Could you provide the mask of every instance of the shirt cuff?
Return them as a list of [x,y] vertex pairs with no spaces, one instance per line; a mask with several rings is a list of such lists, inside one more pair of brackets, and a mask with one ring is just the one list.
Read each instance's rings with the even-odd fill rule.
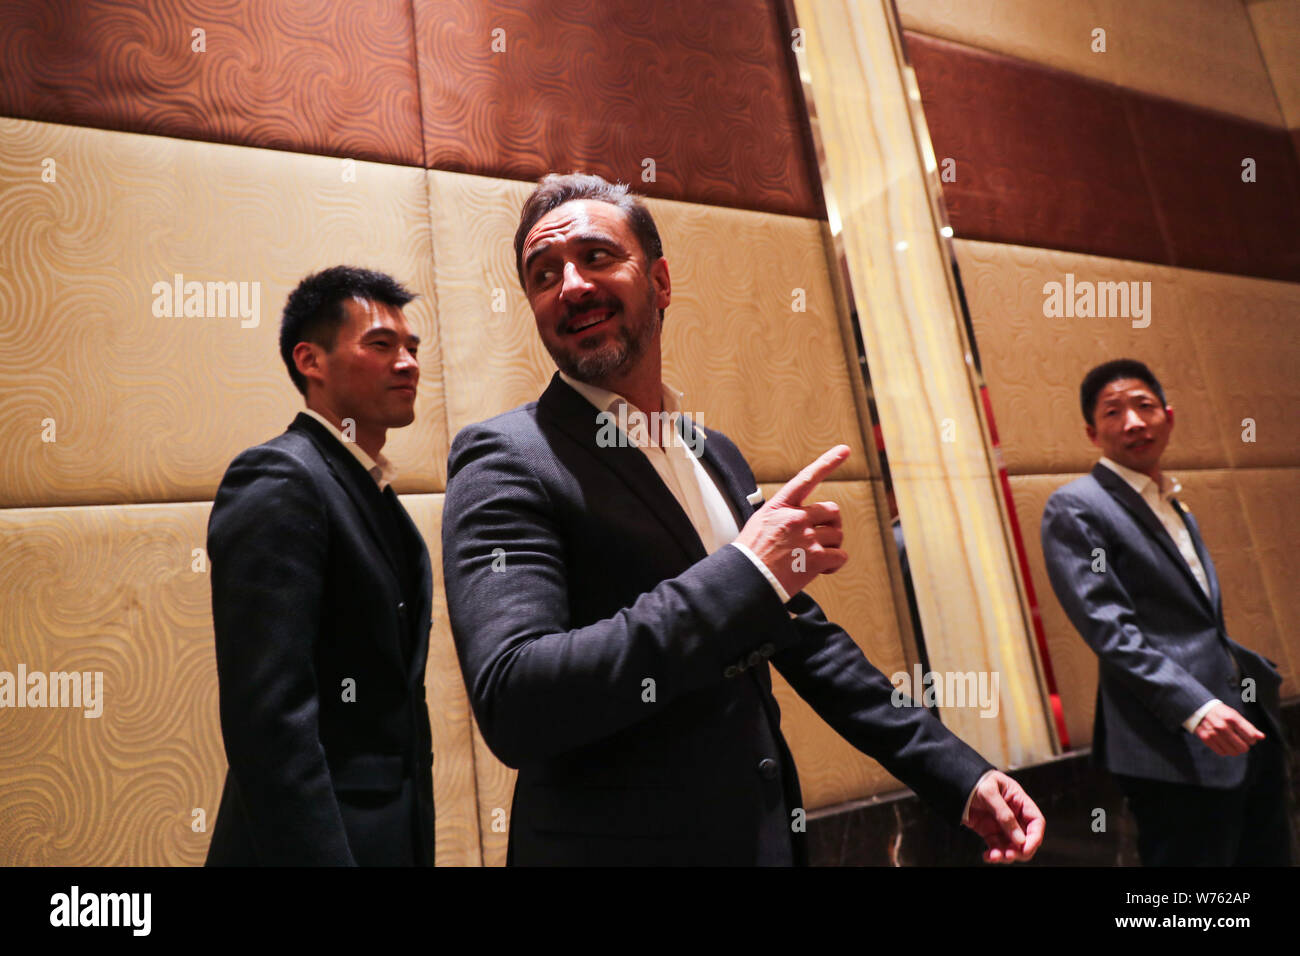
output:
[[1203,705],[1194,712],[1188,719],[1183,722],[1183,727],[1190,733],[1194,733],[1196,728],[1203,717],[1216,705],[1221,704],[1220,699],[1213,699]]
[[769,582],[783,605],[788,602],[791,598],[771,571],[758,557],[754,552],[745,545],[734,540],[731,545],[736,548],[750,560]]
[[980,785],[988,775],[995,772],[995,769],[991,769],[982,774],[968,796],[962,813],[961,822],[962,825],[969,825],[968,821],[971,804],[974,796]]

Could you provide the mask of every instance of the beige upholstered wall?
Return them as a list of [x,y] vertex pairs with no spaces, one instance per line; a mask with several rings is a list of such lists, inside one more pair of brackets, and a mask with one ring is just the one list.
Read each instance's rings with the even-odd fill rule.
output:
[[[348,261],[389,271],[423,294],[407,311],[425,340],[416,425],[393,433],[386,451],[401,472],[397,484],[439,567],[439,528],[448,441],[460,426],[536,397],[552,370],[514,280],[510,238],[527,183],[360,161],[350,182],[341,159],[20,120],[0,120],[0,254],[7,268],[0,292],[6,347],[0,360],[0,439],[8,450],[0,474],[0,669],[103,671],[105,710],[98,720],[57,709],[0,709],[0,864],[198,864],[208,843],[193,810],[215,817],[225,765],[219,730],[207,571],[202,553],[211,498],[230,457],[282,430],[300,405],[275,349],[279,312],[296,279],[324,265]],[[828,446],[846,440],[854,457],[822,491],[844,506],[854,558],[845,571],[813,588],[886,674],[903,667],[906,656],[885,562],[856,370],[830,285],[822,222],[770,213],[653,199],[672,270],[675,297],[666,322],[666,377],[687,394],[686,406],[740,443],[761,482],[781,483]],[[512,775],[483,747],[468,706],[435,573],[436,609],[427,676],[433,720],[439,864],[502,863]],[[849,748],[785,687],[780,694],[809,809],[898,787],[878,765]],[[237,317],[155,316],[153,285],[178,273],[185,279],[260,282],[260,322],[245,329]],[[46,157],[56,159],[56,182],[39,178]],[[791,308],[799,288],[807,311]],[[492,310],[497,289],[505,311]]]
[[[1294,367],[1300,352],[1300,285],[994,243],[957,241],[956,248],[1003,449],[1072,743],[1083,746],[1091,739],[1096,677],[1096,658],[1075,633],[1051,591],[1042,559],[1038,525],[1050,492],[1092,467],[1099,453],[1086,437],[1078,399],[1079,380],[1087,369],[1110,357],[1129,356],[1145,359],[1159,377],[1175,410],[1175,428],[1163,463],[1185,488],[1179,499],[1196,515],[1220,577],[1227,625],[1233,638],[1277,661],[1285,677],[1284,695],[1300,692],[1300,596],[1289,582],[1300,535],[1292,507],[1300,487],[1300,382]],[[1071,273],[1079,280],[1150,282],[1150,325],[1135,329],[1131,318],[1045,317],[1043,285]]]

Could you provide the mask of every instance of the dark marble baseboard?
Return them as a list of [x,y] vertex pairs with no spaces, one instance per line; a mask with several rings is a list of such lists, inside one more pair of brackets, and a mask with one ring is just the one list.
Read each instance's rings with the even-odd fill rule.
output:
[[[817,811],[808,818],[809,861],[816,866],[980,866],[984,842],[969,830],[950,826],[908,790]],[[1039,765],[1015,770],[1011,775],[1025,787],[1048,819],[1048,838],[1030,865],[1061,866],[1139,866],[1135,823],[1109,774],[1091,765],[1090,752],[1084,749]],[[1292,746],[1289,764],[1289,794],[1292,825],[1292,858],[1300,862],[1300,759],[1296,759],[1295,746],[1300,739],[1300,699],[1283,706],[1283,719]],[[1093,831],[1098,809],[1105,812],[1105,830]]]

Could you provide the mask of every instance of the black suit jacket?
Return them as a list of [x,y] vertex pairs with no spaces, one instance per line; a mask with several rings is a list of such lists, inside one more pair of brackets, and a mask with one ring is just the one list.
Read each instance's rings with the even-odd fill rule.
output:
[[1270,721],[1261,731],[1281,736],[1278,690],[1281,679],[1271,661],[1228,638],[1217,574],[1194,517],[1176,503],[1209,582],[1209,596],[1202,589],[1167,531],[1140,495],[1114,471],[1099,462],[1090,473],[1058,489],[1049,499],[1040,525],[1044,554],[1052,587],[1075,628],[1099,657],[1099,679],[1093,743],[1094,758],[1113,772],[1130,776],[1223,789],[1239,786],[1245,778],[1249,755],[1219,756],[1181,725],[1201,706],[1215,697],[1245,715],[1242,678],[1252,679],[1255,698]]
[[319,421],[300,413],[285,433],[236,457],[224,476],[211,513],[208,533],[222,728],[229,769],[208,855],[208,865],[432,865],[433,856],[431,737],[423,683],[431,618],[432,580],[427,548],[394,495],[389,501],[355,457]]
[[[804,861],[799,783],[771,689],[769,660],[840,734],[875,758],[956,824],[970,790],[990,765],[922,709],[893,707],[891,684],[805,593],[783,606],[766,578],[737,548],[726,546],[709,556],[688,518],[639,448],[598,447],[596,409],[557,376],[539,401],[460,431],[451,449],[443,526],[444,578],[454,637],[472,706],[485,740],[500,760],[519,769],[511,818],[509,860],[515,864],[746,864]],[[729,438],[710,430],[701,455],[742,526],[755,509],[745,499],[757,487],[752,473]]]

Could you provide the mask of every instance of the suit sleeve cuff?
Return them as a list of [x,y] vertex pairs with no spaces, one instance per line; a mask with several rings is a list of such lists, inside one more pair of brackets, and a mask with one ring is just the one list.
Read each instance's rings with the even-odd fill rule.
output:
[[774,590],[783,605],[792,599],[771,571],[758,557],[754,552],[745,545],[734,540],[730,545],[736,548],[749,559],[768,581]]
[[995,769],[990,769],[980,776],[968,795],[963,810],[961,818],[961,824],[969,827],[969,817],[970,809],[974,796],[983,780],[991,773],[995,772]]
[[1192,714],[1188,719],[1183,722],[1183,727],[1190,733],[1194,733],[1197,726],[1204,716],[1215,706],[1222,702],[1216,698],[1205,703]]

